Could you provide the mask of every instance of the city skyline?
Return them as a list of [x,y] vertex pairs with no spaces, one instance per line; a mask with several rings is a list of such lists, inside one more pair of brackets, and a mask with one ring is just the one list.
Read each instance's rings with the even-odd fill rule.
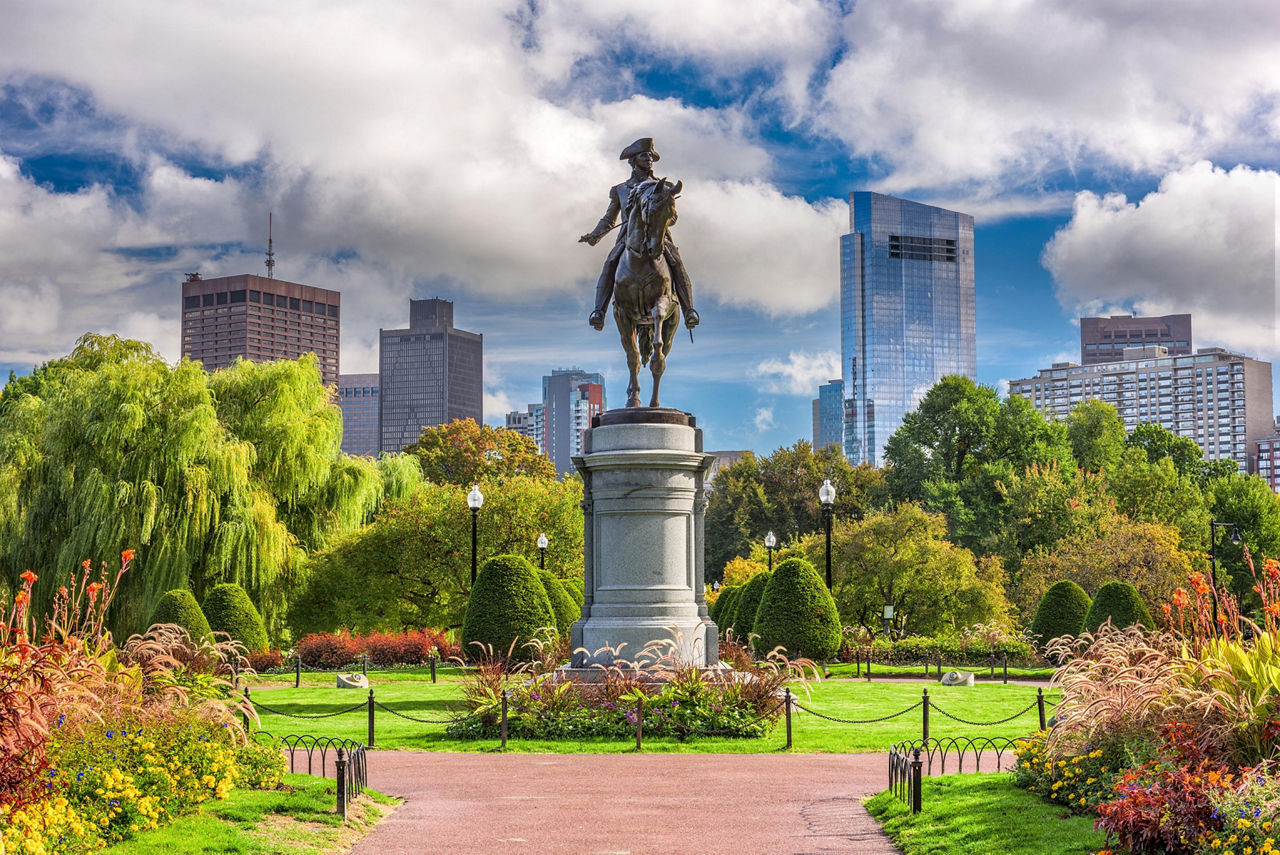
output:
[[[1065,7],[1038,0],[1009,9],[924,3],[706,2],[694,20],[664,2],[645,9],[564,1],[542,4],[475,4],[359,16],[320,3],[234,15],[191,6],[11,6],[0,41],[0,225],[0,369],[22,372],[66,353],[86,330],[149,340],[170,360],[180,355],[180,279],[261,273],[272,210],[278,278],[343,292],[342,372],[377,371],[378,329],[401,326],[404,300],[436,296],[456,301],[469,329],[485,332],[484,413],[489,424],[540,396],[540,376],[558,365],[589,365],[604,374],[616,401],[626,374],[615,331],[593,332],[585,323],[603,252],[576,243],[604,209],[608,188],[627,176],[617,152],[639,136],[654,137],[661,174],[685,181],[675,236],[694,284],[703,325],[677,342],[664,383],[664,401],[696,413],[709,447],[769,451],[811,434],[811,402],[819,386],[840,375],[839,246],[851,191],[870,190],[975,216],[977,380],[1007,392],[1007,382],[1079,353],[1079,316],[1194,314],[1197,347],[1220,346],[1267,361],[1277,358],[1275,222],[1280,86],[1273,61],[1280,25],[1264,3],[1212,7],[1215,25],[1189,46],[1186,37],[1211,7]],[[290,30],[301,16],[309,22],[282,59],[265,34]],[[937,63],[902,62],[902,56],[940,57]]]

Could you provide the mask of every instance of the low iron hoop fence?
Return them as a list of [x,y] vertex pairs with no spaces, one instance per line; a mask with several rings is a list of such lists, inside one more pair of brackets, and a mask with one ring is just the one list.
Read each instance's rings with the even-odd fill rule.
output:
[[266,731],[259,730],[253,733],[253,739],[277,745],[288,753],[289,773],[297,772],[297,762],[300,755],[306,755],[306,775],[317,775],[315,768],[318,756],[319,777],[328,778],[327,768],[331,752],[336,794],[336,812],[345,822],[351,800],[361,793],[367,785],[367,759],[366,746],[354,740],[349,739],[301,734],[290,734],[278,737]]

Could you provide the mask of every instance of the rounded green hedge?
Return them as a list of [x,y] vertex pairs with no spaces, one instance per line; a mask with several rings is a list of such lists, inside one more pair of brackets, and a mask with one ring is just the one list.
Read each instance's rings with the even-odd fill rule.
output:
[[495,655],[521,661],[531,659],[535,653],[525,644],[540,636],[539,629],[556,626],[555,612],[537,570],[527,559],[517,555],[500,555],[487,560],[480,569],[469,598],[463,624],[461,640],[464,655],[469,659],[481,657],[481,646]]
[[721,590],[716,603],[716,612],[713,618],[717,625],[722,636],[727,628],[731,627],[735,601],[741,590],[741,586],[727,586]]
[[269,644],[263,620],[243,587],[232,583],[224,583],[214,587],[205,596],[202,609],[211,631],[215,633],[226,633],[232,640],[239,641],[252,653],[265,651]]
[[1136,589],[1132,584],[1120,581],[1113,581],[1105,584],[1099,588],[1088,611],[1084,620],[1084,631],[1094,633],[1109,617],[1115,629],[1122,629],[1139,624],[1148,628],[1155,627],[1152,618]]
[[770,576],[769,572],[762,572],[750,578],[742,588],[737,600],[732,628],[735,637],[741,644],[747,644],[756,622],[760,602]]
[[576,575],[568,579],[562,579],[560,580],[566,591],[575,601],[580,610],[585,600],[584,591],[585,581],[582,575]]
[[211,631],[209,623],[191,591],[187,589],[175,589],[167,592],[160,598],[150,618],[150,625],[165,624],[175,624],[185,629],[193,640],[208,636]]
[[765,587],[753,630],[759,636],[755,641],[755,651],[762,656],[781,646],[791,658],[802,656],[815,660],[824,660],[834,656],[841,646],[841,624],[833,597],[812,565],[802,558],[791,558],[779,563]]
[[1092,601],[1082,587],[1072,580],[1061,580],[1050,587],[1042,597],[1037,607],[1030,632],[1041,646],[1062,635],[1078,636],[1081,632]]
[[546,569],[538,571],[539,577],[546,592],[555,616],[555,625],[558,632],[563,636],[581,615],[580,606],[575,603],[574,599],[560,579]]

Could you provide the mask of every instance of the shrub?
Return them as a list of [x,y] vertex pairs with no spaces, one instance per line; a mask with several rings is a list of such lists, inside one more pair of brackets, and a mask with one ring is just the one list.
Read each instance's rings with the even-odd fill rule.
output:
[[727,586],[722,588],[713,606],[714,612],[710,613],[711,618],[718,626],[722,635],[730,627],[733,607],[733,602],[736,598],[739,591],[741,590],[739,586]]
[[1031,622],[1031,635],[1043,644],[1065,635],[1078,636],[1084,628],[1084,619],[1092,602],[1084,589],[1068,578],[1053,584],[1040,599],[1040,605],[1036,606],[1036,616]]
[[277,649],[269,649],[264,651],[248,654],[249,666],[256,672],[261,673],[271,669],[284,667],[284,660],[282,652]]
[[150,618],[150,625],[165,624],[172,624],[182,627],[193,638],[199,638],[209,635],[211,631],[209,623],[194,596],[188,589],[175,589],[163,594]]
[[211,631],[226,633],[232,640],[242,642],[249,652],[259,652],[268,648],[268,639],[262,618],[243,588],[233,583],[224,583],[216,586],[207,593],[202,608]]
[[343,630],[336,633],[312,633],[303,637],[297,644],[297,653],[305,667],[324,669],[335,669],[343,667],[355,661],[361,655],[361,647],[348,631]]
[[735,637],[745,644],[754,630],[759,605],[770,576],[767,571],[754,576],[742,587],[735,606],[735,612],[732,627]]
[[584,590],[585,580],[582,575],[576,575],[570,578],[560,580],[566,591],[575,601],[580,610],[584,602],[585,598]]
[[1137,625],[1152,629],[1154,625],[1150,614],[1135,587],[1126,582],[1114,581],[1105,584],[1099,589],[1085,617],[1084,630],[1088,632],[1096,632],[1101,625],[1109,619],[1114,627],[1121,629]]
[[571,626],[581,615],[580,607],[576,605],[572,597],[567,593],[563,584],[550,570],[539,570],[539,577],[542,582],[555,615],[555,626],[561,635],[567,634]]
[[516,555],[501,555],[488,559],[481,568],[469,598],[462,631],[462,644],[465,657],[475,657],[483,647],[490,647],[497,656],[509,656],[517,660],[529,660],[534,653],[523,645],[539,636],[541,629],[555,626],[555,614],[548,596],[535,568],[523,557]]
[[838,651],[841,639],[841,627],[834,599],[811,564],[800,558],[790,558],[780,563],[765,587],[754,629],[759,636],[754,646],[758,653],[766,653],[780,646],[792,657],[802,656],[815,660],[828,659]]

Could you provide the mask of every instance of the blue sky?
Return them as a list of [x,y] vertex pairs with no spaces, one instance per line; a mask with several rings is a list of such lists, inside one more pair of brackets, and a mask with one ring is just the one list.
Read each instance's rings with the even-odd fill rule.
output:
[[178,283],[192,269],[209,276],[262,271],[267,211],[275,211],[277,277],[344,291],[343,371],[376,370],[376,330],[404,325],[411,296],[454,299],[458,326],[486,334],[486,420],[537,399],[542,375],[559,366],[604,371],[611,405],[625,399],[625,369],[616,333],[584,324],[605,247],[575,243],[603,214],[608,187],[627,176],[616,154],[635,137],[653,136],[662,155],[657,172],[686,182],[675,235],[694,281],[703,321],[692,344],[682,331],[664,380],[663,403],[697,413],[709,447],[770,450],[811,434],[810,398],[838,369],[838,235],[847,229],[847,193],[867,188],[973,213],[976,223],[979,381],[996,385],[1077,353],[1080,313],[1193,312],[1197,346],[1224,345],[1270,360],[1280,355],[1276,317],[1276,170],[1280,165],[1280,22],[1270,2],[1115,3],[736,0],[631,4],[578,0],[358,4],[217,2],[0,4],[0,364],[20,372],[67,352],[84,331],[114,332],[151,341],[168,358],[178,358]]

